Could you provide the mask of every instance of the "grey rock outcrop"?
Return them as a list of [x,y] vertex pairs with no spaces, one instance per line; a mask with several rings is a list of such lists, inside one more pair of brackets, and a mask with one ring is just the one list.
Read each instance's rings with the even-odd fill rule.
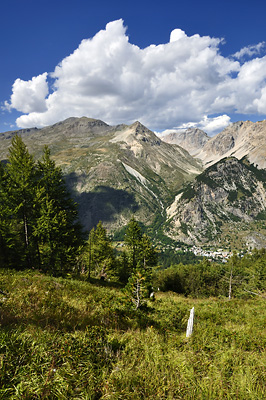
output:
[[204,146],[210,139],[208,135],[203,131],[197,128],[190,128],[186,130],[178,132],[172,132],[162,137],[162,140],[168,143],[172,144],[176,144],[182,147],[190,153],[191,155],[196,156],[202,150]]
[[245,156],[247,156],[250,162],[256,165],[260,168],[266,168],[266,120],[263,121],[255,122],[248,121],[242,122],[242,121],[234,123],[230,125],[220,133],[213,137],[208,141],[197,155],[204,163],[207,166],[216,162],[225,157],[233,156],[241,160]]
[[169,229],[168,235],[177,239],[182,240],[190,244],[212,242],[216,240],[218,235],[221,231],[221,226],[226,222],[232,224],[240,221],[250,223],[257,219],[261,214],[265,213],[266,207],[266,171],[258,169],[252,165],[245,159],[241,160],[231,157],[222,160],[208,168],[201,174],[196,177],[194,183],[188,185],[184,192],[180,193],[173,204],[167,209]]

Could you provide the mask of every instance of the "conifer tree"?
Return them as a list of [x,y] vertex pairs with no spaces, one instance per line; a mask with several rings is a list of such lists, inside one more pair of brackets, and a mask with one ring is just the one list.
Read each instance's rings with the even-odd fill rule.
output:
[[127,228],[125,236],[125,242],[127,245],[128,250],[130,267],[132,273],[136,268],[136,267],[144,269],[147,272],[156,265],[157,260],[157,256],[156,251],[153,246],[150,239],[146,234],[142,234],[140,226],[133,216],[130,221]]
[[7,165],[7,193],[10,210],[12,214],[12,229],[17,238],[19,238],[18,242],[24,245],[17,248],[17,253],[19,254],[18,263],[26,265],[28,267],[33,267],[36,257],[36,245],[32,234],[35,221],[35,209],[34,205],[36,186],[36,170],[33,158],[29,153],[25,145],[20,137],[16,135],[13,139],[11,147],[9,150],[9,162]]
[[125,284],[127,283],[129,278],[132,271],[130,269],[128,258],[126,251],[122,251],[118,257],[117,256],[116,262],[117,274],[119,281]]
[[[141,307],[145,303],[144,298],[147,297],[152,290],[151,279],[151,274],[152,268],[157,264],[157,253],[151,242],[149,237],[145,234],[142,234],[140,226],[133,216],[128,225],[125,236],[125,243],[127,244],[128,254],[128,266],[125,272],[129,272],[130,274],[127,284],[125,288],[128,295],[137,309]],[[120,276],[125,275],[124,270],[120,271]]]
[[138,223],[133,216],[130,221],[127,227],[127,229],[125,235],[125,242],[127,246],[128,249],[129,259],[130,266],[132,271],[136,268],[140,257],[140,244],[142,237],[141,229]]
[[94,271],[98,276],[103,277],[109,276],[114,273],[115,265],[115,260],[114,251],[110,239],[108,238],[106,229],[103,226],[101,220],[97,225],[96,229],[93,228],[90,232],[87,244],[87,250],[86,252],[87,256],[88,274],[90,279],[91,271]]
[[148,296],[148,292],[146,278],[145,274],[144,274],[139,270],[137,270],[131,275],[125,288],[125,292],[127,296],[133,304],[134,305],[136,310],[140,308],[146,304],[145,298],[149,297]]
[[85,259],[85,260],[87,267],[88,278],[90,279],[91,275],[91,273],[94,269],[94,257],[93,253],[94,247],[94,240],[95,230],[93,227],[89,233],[89,235],[87,243],[85,247],[85,251],[83,256]]
[[157,260],[157,253],[154,247],[151,242],[150,238],[145,234],[144,233],[140,242],[140,259],[144,269],[146,272],[150,272],[152,267],[156,266]]
[[0,267],[6,267],[10,265],[13,253],[12,248],[14,248],[14,244],[12,239],[11,220],[11,211],[9,205],[7,193],[7,176],[6,171],[4,167],[0,161]]
[[38,213],[34,234],[38,241],[42,268],[54,274],[61,274],[69,270],[75,262],[78,250],[82,240],[81,228],[77,220],[77,208],[75,204],[68,193],[61,169],[55,165],[55,163],[51,158],[49,148],[45,146],[42,159],[38,163],[38,172],[39,176],[36,197],[36,206]]

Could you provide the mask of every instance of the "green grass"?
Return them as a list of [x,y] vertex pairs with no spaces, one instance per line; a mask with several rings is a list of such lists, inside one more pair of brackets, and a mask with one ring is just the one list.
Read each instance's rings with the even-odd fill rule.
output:
[[[6,294],[0,294],[0,399],[111,399],[115,400],[138,399],[244,399],[266,399],[266,346],[265,299],[259,298],[245,300],[220,298],[199,299],[185,298],[172,293],[157,293],[155,302],[149,302],[144,310],[134,311],[121,290],[110,283],[90,283],[72,279],[57,279],[33,272],[0,271],[0,290]],[[187,319],[193,305],[195,309],[194,332],[188,340],[185,336]]]

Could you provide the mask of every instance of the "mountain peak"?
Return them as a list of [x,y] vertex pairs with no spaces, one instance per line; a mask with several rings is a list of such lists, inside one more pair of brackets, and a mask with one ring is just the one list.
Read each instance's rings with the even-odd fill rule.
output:
[[143,125],[138,121],[137,121],[132,124],[128,126],[124,126],[122,130],[117,132],[116,133],[114,137],[111,141],[114,142],[126,142],[128,146],[132,145],[134,146],[141,143],[142,145],[146,142],[148,142],[152,145],[160,145],[161,141],[155,134],[154,132],[153,132]]
[[129,128],[135,131],[137,135],[138,134],[149,133],[154,133],[151,131],[146,127],[138,121],[135,121],[134,123],[129,126]]
[[162,138],[162,140],[168,143],[172,144],[176,144],[180,146],[186,150],[192,155],[197,155],[198,152],[201,151],[204,146],[210,139],[206,133],[202,130],[198,128],[189,128],[184,131],[175,132],[171,132]]
[[240,121],[233,123],[228,126],[221,132],[209,140],[204,146],[201,153],[197,155],[205,164],[212,164],[223,158],[233,155],[237,158],[240,159],[247,155],[251,163],[257,164],[259,168],[266,168],[266,160],[265,156],[266,152],[266,144],[265,140],[266,132],[266,120],[254,122],[248,120],[246,121]]
[[101,126],[109,127],[109,125],[104,122],[100,120],[83,116],[84,117],[70,117],[64,120],[53,125],[52,126],[52,127],[61,126],[61,125],[65,127],[76,127],[78,126],[86,128],[90,127]]

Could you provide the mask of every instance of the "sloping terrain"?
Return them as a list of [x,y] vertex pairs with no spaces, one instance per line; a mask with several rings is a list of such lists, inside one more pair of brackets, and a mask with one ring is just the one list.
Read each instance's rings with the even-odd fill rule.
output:
[[233,156],[240,159],[247,155],[250,162],[258,166],[258,168],[266,168],[266,120],[254,123],[250,121],[240,122],[233,123],[221,132],[209,140],[203,147],[201,151],[197,155],[204,163],[206,166],[214,163],[225,157]]
[[156,214],[164,214],[166,208],[173,199],[175,194],[185,182],[189,181],[202,171],[201,164],[192,157],[187,151],[176,145],[171,145],[163,142],[152,132],[138,122],[129,126],[125,125],[110,126],[101,121],[82,117],[84,118],[70,118],[64,121],[42,129],[30,129],[4,133],[0,135],[0,158],[4,161],[8,156],[8,149],[12,138],[17,132],[21,136],[30,151],[37,158],[41,157],[43,145],[48,145],[51,150],[52,157],[62,168],[69,186],[74,193],[79,206],[80,218],[85,228],[89,229],[101,219],[105,226],[112,230],[120,228],[127,223],[134,213],[137,219],[150,226]]
[[[234,123],[213,138],[209,138],[204,132],[196,129],[189,129],[181,135],[170,138],[171,144],[162,140],[138,121],[131,125],[110,126],[101,121],[84,117],[72,118],[42,129],[28,129],[0,134],[0,159],[5,160],[8,156],[8,149],[15,134],[21,135],[29,150],[37,158],[41,157],[43,146],[48,144],[52,157],[64,172],[67,183],[79,205],[79,215],[84,227],[89,229],[97,224],[100,219],[109,231],[115,231],[123,227],[134,214],[136,219],[151,227],[156,217],[165,228],[165,233],[172,238],[191,244],[211,244],[230,247],[266,247],[266,211],[266,196],[265,192],[266,172],[262,169],[266,164],[266,121],[254,123],[249,121]],[[178,145],[173,144],[174,140],[186,147],[187,151]],[[203,162],[206,168],[203,172]]]
[[178,132],[172,132],[162,137],[162,140],[168,143],[172,144],[176,144],[187,150],[191,155],[195,156],[202,150],[204,146],[211,138],[203,131],[197,128],[190,128],[186,130]]
[[247,155],[250,162],[258,166],[258,168],[266,168],[266,120],[260,121],[254,123],[250,121],[241,121],[230,124],[229,126],[215,136],[211,138],[204,132],[202,130],[195,128],[190,128],[182,132],[172,132],[161,138],[166,142],[173,144],[177,144],[187,150],[192,155],[197,158],[201,159],[206,167],[217,162],[223,158],[233,156],[240,159]]
[[[221,244],[230,246],[230,240],[234,241],[236,235],[244,232],[241,245],[256,246],[256,234],[261,246],[266,243],[265,231],[266,203],[266,171],[258,169],[245,158],[241,160],[231,157],[222,160],[208,168],[195,178],[195,182],[187,185],[186,189],[178,194],[174,202],[167,210],[168,221],[167,234],[176,239],[192,244]],[[226,237],[225,239],[225,230],[229,227]],[[262,226],[256,233],[261,221]]]

